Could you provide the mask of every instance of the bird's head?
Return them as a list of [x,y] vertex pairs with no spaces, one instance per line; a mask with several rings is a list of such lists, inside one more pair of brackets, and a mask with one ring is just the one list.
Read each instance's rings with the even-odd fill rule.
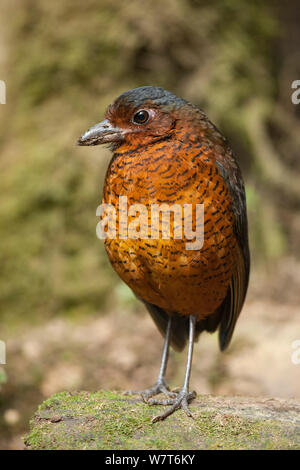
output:
[[111,144],[113,149],[118,148],[124,144],[145,145],[151,142],[171,135],[176,126],[177,119],[183,118],[183,114],[182,110],[192,107],[188,102],[159,87],[145,86],[144,87],[136,88],[126,92],[119,96],[109,107],[105,115],[105,119],[100,123],[95,125],[82,135],[78,141],[78,145],[96,145],[108,143]]

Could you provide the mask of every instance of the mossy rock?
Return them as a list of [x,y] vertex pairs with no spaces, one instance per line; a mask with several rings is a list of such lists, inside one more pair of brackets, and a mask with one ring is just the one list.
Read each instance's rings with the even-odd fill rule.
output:
[[41,404],[30,424],[31,432],[24,440],[27,449],[150,449],[300,449],[300,403],[293,400],[244,398],[240,397],[226,397],[200,396],[190,406],[194,419],[187,417],[182,409],[162,422],[152,424],[151,419],[162,407],[151,407],[138,398],[125,396],[117,392],[101,391],[94,393],[83,392],[77,393],[62,392],[53,396]]

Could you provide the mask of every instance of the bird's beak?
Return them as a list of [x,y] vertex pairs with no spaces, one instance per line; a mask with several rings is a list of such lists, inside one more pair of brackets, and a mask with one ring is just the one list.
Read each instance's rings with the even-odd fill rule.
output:
[[127,130],[115,127],[107,119],[95,125],[85,132],[79,139],[77,144],[81,146],[93,146],[106,143],[113,143],[122,141]]

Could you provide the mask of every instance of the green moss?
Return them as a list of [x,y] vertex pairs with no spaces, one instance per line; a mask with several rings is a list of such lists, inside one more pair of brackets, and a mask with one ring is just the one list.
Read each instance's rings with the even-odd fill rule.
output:
[[65,392],[57,394],[42,403],[30,424],[31,432],[24,440],[29,449],[219,449],[291,449],[300,448],[299,435],[296,428],[287,423],[271,419],[258,419],[250,418],[241,414],[226,414],[219,410],[212,410],[209,397],[200,398],[192,407],[195,419],[188,418],[181,410],[164,421],[152,425],[151,418],[161,407],[154,408],[149,406],[137,399],[124,396],[116,392],[99,391],[95,393],[82,392],[77,394],[72,394]]

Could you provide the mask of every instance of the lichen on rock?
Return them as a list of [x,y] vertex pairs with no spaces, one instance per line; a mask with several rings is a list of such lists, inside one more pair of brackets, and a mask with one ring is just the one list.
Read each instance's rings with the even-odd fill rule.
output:
[[163,422],[152,424],[151,419],[157,411],[157,407],[149,407],[141,399],[124,396],[118,392],[101,391],[94,393],[83,392],[77,393],[64,392],[54,395],[40,405],[30,424],[30,433],[24,440],[27,449],[82,449],[125,449],[129,450],[150,449],[285,449],[300,449],[300,402],[294,400],[249,398],[245,397],[226,397],[200,396],[190,405],[195,419],[188,418],[183,411],[179,411]]

